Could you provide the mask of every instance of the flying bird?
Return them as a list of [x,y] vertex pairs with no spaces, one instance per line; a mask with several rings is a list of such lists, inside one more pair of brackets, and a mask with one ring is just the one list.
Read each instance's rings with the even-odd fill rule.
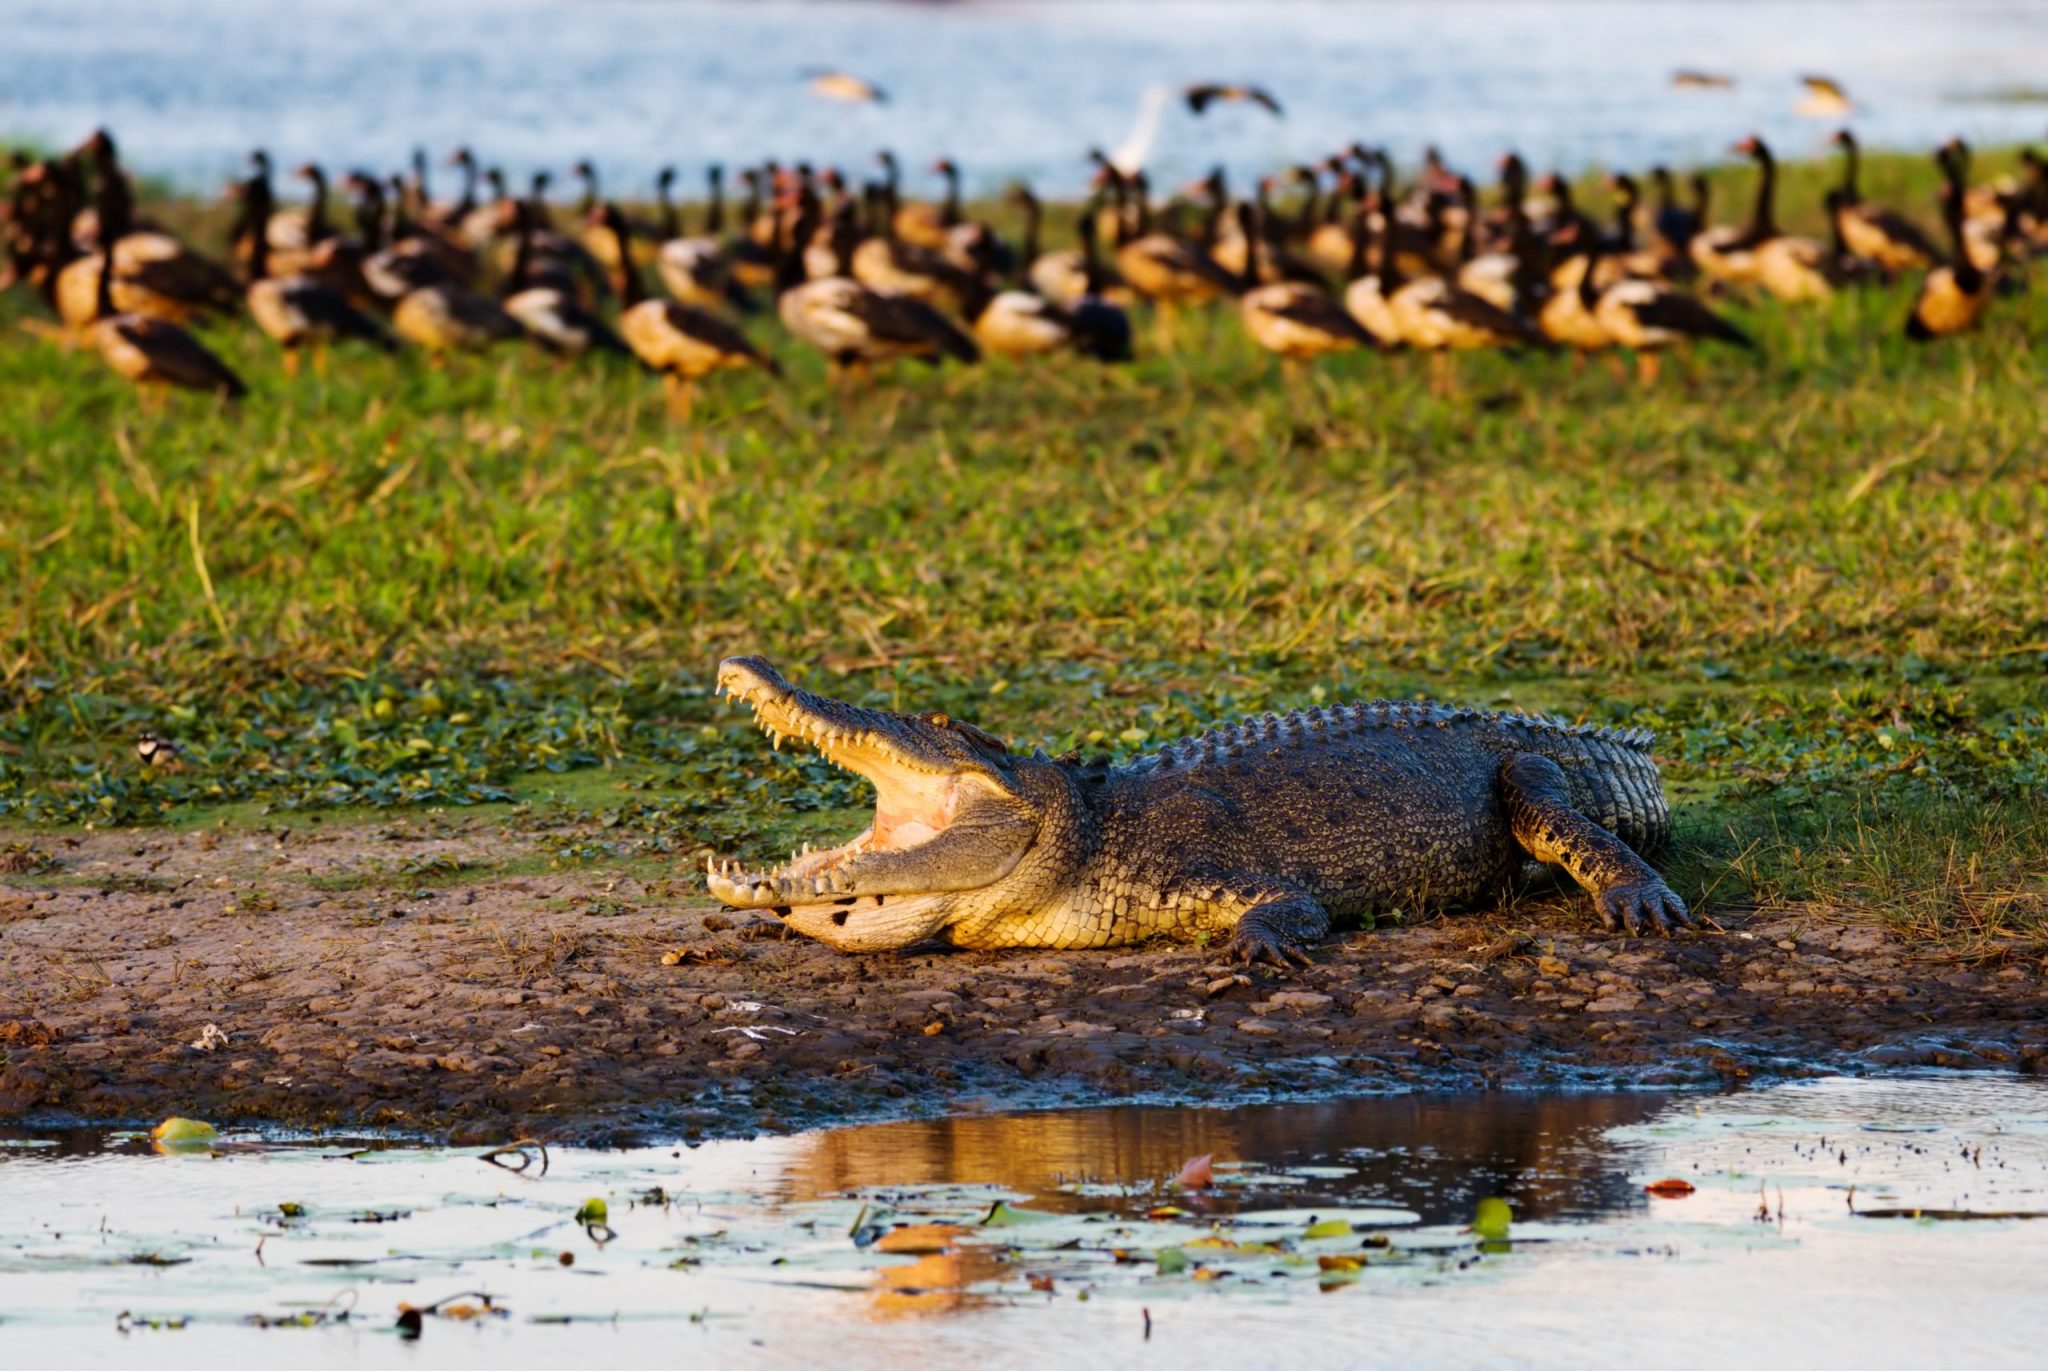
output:
[[1223,102],[1232,103],[1247,102],[1259,105],[1277,117],[1283,116],[1283,110],[1275,98],[1263,88],[1254,85],[1209,83],[1189,86],[1184,92],[1185,102],[1194,113],[1202,115],[1212,103]]
[[821,97],[851,103],[885,104],[888,100],[886,92],[868,81],[842,70],[814,68],[803,72],[809,91]]
[[1833,119],[1845,117],[1853,112],[1854,107],[1846,92],[1839,83],[1828,77],[1816,75],[1805,75],[1800,78],[1807,94],[1794,105],[1794,113],[1802,117]]
[[1727,75],[1691,69],[1682,69],[1674,72],[1671,81],[1674,86],[1682,88],[1719,89],[1733,87],[1735,83],[1734,78]]

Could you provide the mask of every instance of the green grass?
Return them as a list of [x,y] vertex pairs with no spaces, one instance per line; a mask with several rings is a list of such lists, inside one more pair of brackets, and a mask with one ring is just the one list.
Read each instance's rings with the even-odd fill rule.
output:
[[[450,364],[338,352],[330,378],[287,379],[267,341],[242,325],[208,332],[257,392],[235,411],[183,396],[153,416],[89,354],[67,354],[12,327],[30,304],[0,299],[0,710],[0,824],[187,822],[305,807],[497,804],[531,827],[584,823],[605,856],[781,850],[818,815],[859,801],[836,772],[767,748],[707,691],[719,655],[761,650],[814,686],[885,705],[944,709],[1029,742],[1121,752],[1241,713],[1357,694],[1418,694],[1656,726],[1687,840],[1676,861],[1691,896],[1865,909],[1930,940],[2048,927],[2048,899],[2017,875],[2048,859],[2048,561],[2047,300],[2001,298],[1980,335],[1921,349],[1900,336],[1911,282],[1811,308],[1729,303],[1764,345],[1760,359],[1710,352],[1677,362],[1653,395],[1562,358],[1461,358],[1459,396],[1433,397],[1420,358],[1339,357],[1290,387],[1226,316],[1183,330],[1181,350],[1112,372],[1071,365],[902,373],[849,409],[834,401],[819,363],[761,324],[792,374],[784,386],[743,374],[706,386],[692,427],[672,428],[647,377],[513,353]],[[1866,191],[1927,215],[1933,172],[1915,160],[1870,159]],[[191,764],[176,775],[142,776],[130,748],[144,729],[178,740]],[[1786,169],[1787,220],[1807,228],[1827,169]],[[1725,173],[1719,205],[1739,204],[1744,173]]]

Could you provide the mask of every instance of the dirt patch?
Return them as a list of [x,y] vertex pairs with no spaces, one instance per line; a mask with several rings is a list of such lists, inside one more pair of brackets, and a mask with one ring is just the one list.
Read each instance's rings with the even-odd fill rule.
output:
[[219,1120],[390,1127],[473,1141],[523,1133],[586,1141],[779,1129],[858,1117],[1143,1097],[1202,1100],[1434,1087],[1497,1088],[1590,1084],[1699,1085],[1769,1074],[1929,1065],[2035,1070],[2048,1047],[2040,947],[1977,966],[1916,955],[1869,924],[1797,910],[1714,915],[1715,927],[1669,940],[1598,933],[1583,900],[1557,896],[1503,911],[1333,938],[1307,973],[1239,972],[1205,950],[1167,945],[1108,953],[941,953],[851,958],[710,906],[689,876],[549,869],[535,839],[476,825],[435,836],[354,831],[104,834],[69,840],[45,874],[0,881],[0,1115],[146,1120],[179,1111]]

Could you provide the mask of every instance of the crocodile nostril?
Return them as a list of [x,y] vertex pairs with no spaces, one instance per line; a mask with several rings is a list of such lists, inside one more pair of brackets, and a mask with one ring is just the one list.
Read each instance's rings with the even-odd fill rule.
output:
[[849,915],[849,911],[842,909],[838,909],[833,912],[831,916],[832,921],[835,926],[843,927],[847,922]]

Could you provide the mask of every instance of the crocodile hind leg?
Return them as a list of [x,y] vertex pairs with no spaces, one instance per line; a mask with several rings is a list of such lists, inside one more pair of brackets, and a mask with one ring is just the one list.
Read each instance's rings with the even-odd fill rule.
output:
[[1536,861],[1561,867],[1592,895],[1598,916],[1609,930],[1623,925],[1632,933],[1640,932],[1645,923],[1666,931],[1689,920],[1684,903],[1646,863],[1618,837],[1572,806],[1569,787],[1562,769],[1548,757],[1524,753],[1503,760],[1499,777],[1513,837]]

